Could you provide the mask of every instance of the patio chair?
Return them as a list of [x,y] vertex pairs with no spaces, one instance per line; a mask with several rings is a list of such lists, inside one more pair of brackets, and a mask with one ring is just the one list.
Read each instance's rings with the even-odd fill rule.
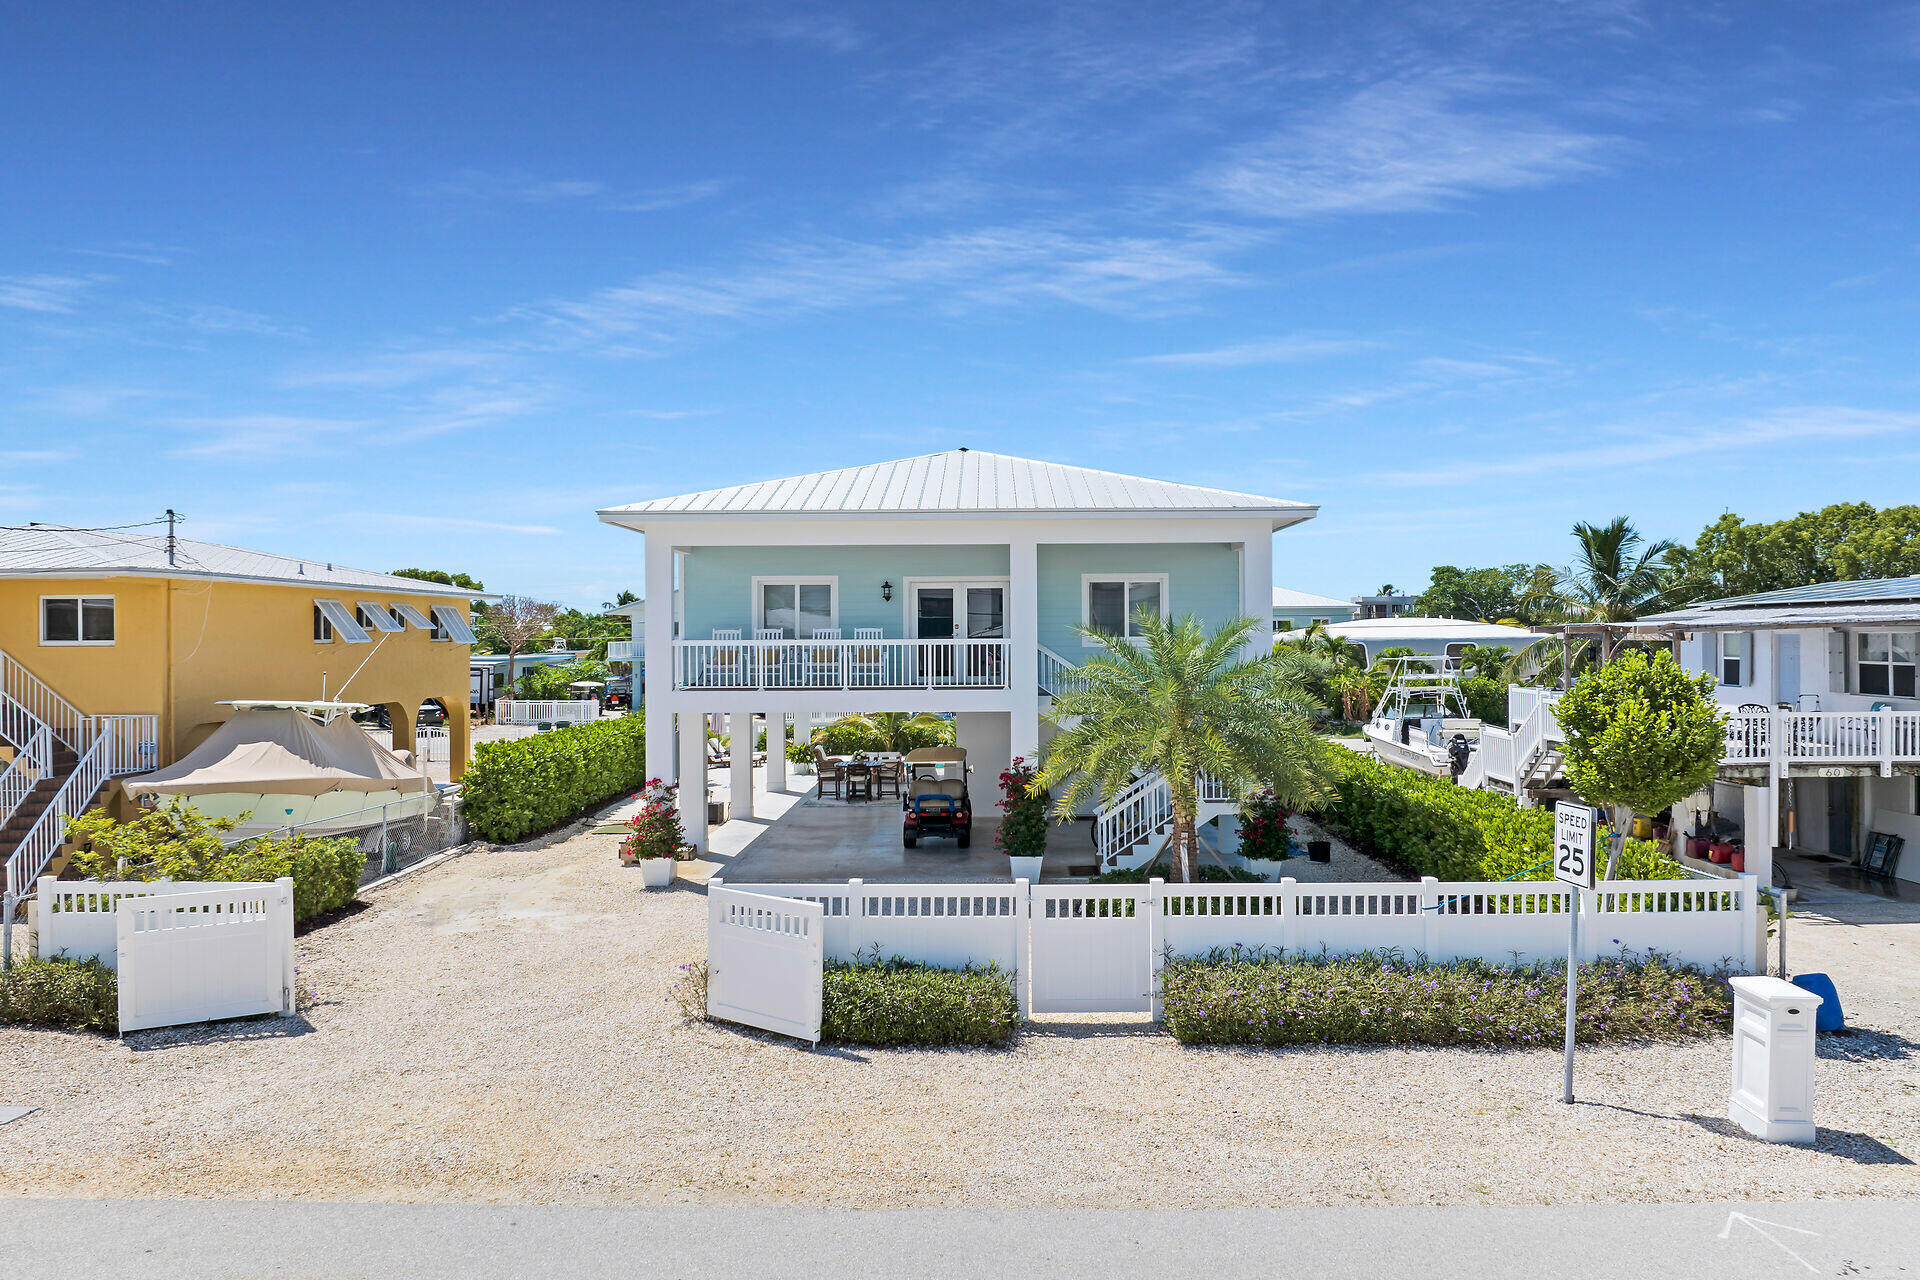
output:
[[840,684],[843,646],[841,629],[837,627],[815,628],[809,639],[814,642],[804,651],[802,682],[809,687],[831,687]]
[[754,630],[754,659],[760,671],[762,684],[770,686],[781,686],[791,682],[786,678],[788,662],[793,653],[786,645],[787,636],[784,629],[779,627],[759,627]]
[[810,748],[814,758],[816,771],[816,798],[824,797],[825,790],[829,785],[833,787],[838,798],[844,798],[844,775],[842,765],[830,759],[822,747],[813,743]]
[[712,631],[712,639],[716,643],[709,653],[703,684],[715,687],[741,687],[748,683],[744,678],[746,666],[745,649],[739,643],[742,634],[739,628],[717,629]]
[[861,646],[860,641],[877,641],[883,639],[883,629],[876,627],[861,627],[854,630],[855,645],[848,653],[848,683],[854,685],[879,685],[884,683],[886,667],[884,647],[879,644]]
[[718,739],[713,737],[707,737],[706,743],[708,762],[710,766],[725,767],[730,767],[731,762],[730,749]]
[[903,783],[906,767],[903,761],[883,761],[875,764],[873,777],[876,798],[886,798],[889,787],[894,798],[903,798]]

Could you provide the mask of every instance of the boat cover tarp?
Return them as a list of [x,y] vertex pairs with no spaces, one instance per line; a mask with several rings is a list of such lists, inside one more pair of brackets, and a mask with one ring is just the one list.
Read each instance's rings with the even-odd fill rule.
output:
[[240,709],[192,752],[173,764],[151,773],[123,779],[128,793],[185,796],[220,793],[318,795],[339,791],[378,792],[390,791],[417,792],[431,789],[423,773],[375,742],[345,714],[323,725],[294,710]]

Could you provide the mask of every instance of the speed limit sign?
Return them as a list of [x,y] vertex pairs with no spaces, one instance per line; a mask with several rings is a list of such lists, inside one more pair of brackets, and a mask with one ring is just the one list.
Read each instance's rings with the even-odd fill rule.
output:
[[1579,802],[1559,801],[1555,806],[1555,838],[1554,875],[1556,879],[1591,890],[1595,883],[1595,829],[1592,808]]

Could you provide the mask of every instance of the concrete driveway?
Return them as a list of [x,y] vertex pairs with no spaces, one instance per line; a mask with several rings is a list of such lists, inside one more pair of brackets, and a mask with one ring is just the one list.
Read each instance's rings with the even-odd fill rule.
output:
[[[913,850],[903,847],[900,800],[849,801],[815,796],[811,778],[791,777],[786,790],[766,791],[763,770],[755,769],[755,818],[733,820],[711,830],[712,861],[728,883],[776,883],[796,881],[842,881],[856,877],[875,882],[1004,882],[1009,874],[1005,855],[993,846],[1001,815],[991,804],[976,811],[970,848],[963,849],[950,839],[927,839]],[[1090,821],[1051,828],[1043,877],[1050,879],[1084,875],[1096,861]]]

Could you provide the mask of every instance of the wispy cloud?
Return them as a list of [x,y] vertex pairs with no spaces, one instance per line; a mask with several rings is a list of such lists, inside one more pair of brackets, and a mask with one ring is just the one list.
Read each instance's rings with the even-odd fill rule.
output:
[[1224,368],[1300,362],[1335,357],[1380,348],[1384,344],[1378,340],[1304,335],[1261,340],[1211,349],[1137,357],[1132,363],[1151,365],[1197,368]]
[[707,200],[725,191],[732,183],[723,179],[708,179],[629,189],[618,188],[596,179],[541,177],[524,172],[469,169],[413,187],[412,195],[424,200],[539,206],[578,204],[611,212],[650,213],[674,209]]
[[1420,470],[1388,472],[1369,477],[1382,484],[1431,485],[1569,474],[1591,475],[1611,470],[1638,468],[1707,453],[1749,457],[1756,450],[1788,445],[1849,440],[1920,430],[1920,413],[1867,410],[1844,407],[1785,409],[1763,416],[1713,427],[1678,427],[1662,432],[1620,429],[1590,433],[1586,437],[1601,436],[1605,442],[1515,456],[1502,456],[1489,446],[1482,460],[1441,464]]
[[1511,85],[1490,76],[1458,75],[1377,82],[1323,108],[1309,110],[1288,127],[1202,168],[1195,180],[1202,194],[1239,213],[1262,218],[1287,219],[1331,214],[1392,212],[1435,208],[1475,193],[1538,186],[1598,170],[1611,141],[1491,101]]
[[174,456],[206,458],[219,457],[241,457],[262,458],[312,453],[316,446],[365,429],[365,423],[333,418],[265,413],[177,419],[174,425],[201,438],[171,450]]
[[100,284],[110,281],[113,277],[96,274],[78,275],[37,274],[16,276],[0,276],[0,307],[43,313],[69,313],[74,310],[80,295]]
[[740,35],[809,46],[840,55],[857,52],[868,44],[868,34],[850,18],[841,14],[825,11],[810,13],[786,13],[772,12],[735,21],[732,28]]
[[468,373],[498,365],[506,354],[497,348],[478,346],[440,346],[335,360],[323,365],[302,367],[282,373],[277,380],[280,386],[294,389],[330,387],[384,389],[403,386],[455,374]]
[[71,252],[82,255],[155,266],[171,265],[178,257],[187,253],[187,249],[177,246],[132,242],[100,247],[77,248]]
[[351,523],[414,529],[474,530],[536,536],[558,536],[564,531],[549,525],[500,522],[458,517],[376,511],[351,513]]

